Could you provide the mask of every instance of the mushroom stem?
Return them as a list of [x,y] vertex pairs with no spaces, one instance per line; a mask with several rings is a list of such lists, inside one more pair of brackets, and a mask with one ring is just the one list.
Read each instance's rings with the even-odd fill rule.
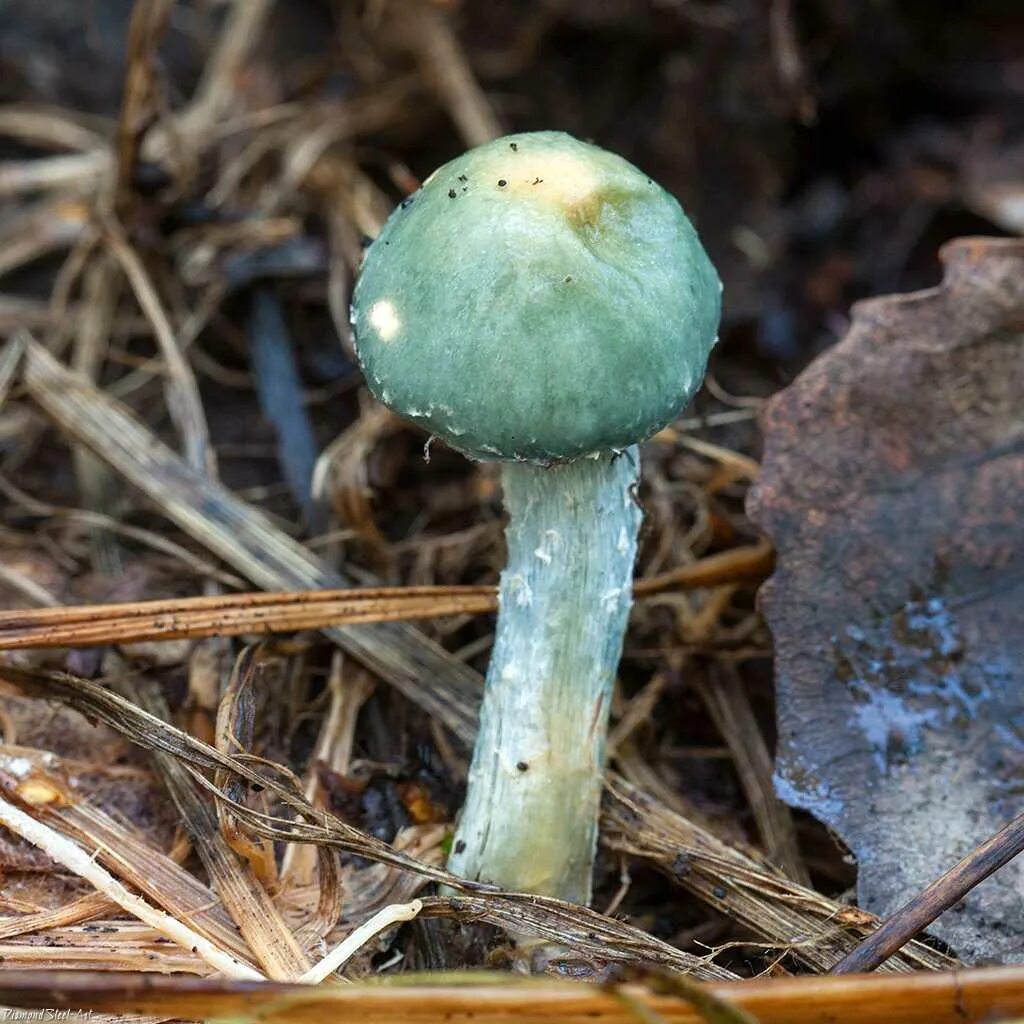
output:
[[621,453],[582,459],[548,468],[522,463],[505,464],[502,474],[507,515],[508,563],[501,577],[497,633],[487,678],[466,803],[458,827],[449,867],[463,876],[586,904],[590,897],[609,705],[631,602],[631,585],[641,513],[632,492],[638,476],[639,450],[634,446]]

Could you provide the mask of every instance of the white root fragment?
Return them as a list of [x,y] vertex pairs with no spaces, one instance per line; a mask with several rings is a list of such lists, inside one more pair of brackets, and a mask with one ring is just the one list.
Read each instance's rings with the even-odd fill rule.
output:
[[0,824],[40,849],[52,859],[88,882],[117,905],[175,943],[193,952],[212,968],[229,978],[243,980],[265,980],[264,975],[226,953],[202,935],[163,911],[152,906],[140,897],[132,893],[118,880],[71,840],[0,797]]
[[318,963],[298,979],[301,983],[315,984],[320,983],[340,968],[365,945],[379,934],[395,924],[412,920],[419,914],[423,906],[422,901],[417,899],[405,904],[393,904],[385,907],[357,928],[340,943]]

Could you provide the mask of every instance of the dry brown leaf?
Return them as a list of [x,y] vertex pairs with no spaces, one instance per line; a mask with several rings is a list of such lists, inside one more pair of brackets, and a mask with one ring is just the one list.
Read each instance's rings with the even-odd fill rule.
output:
[[[1024,571],[1024,242],[1006,239],[962,239],[944,248],[945,281],[936,289],[861,303],[847,337],[771,401],[764,416],[765,459],[750,509],[779,551],[776,573],[763,592],[763,607],[776,641],[779,732],[778,789],[790,802],[811,811],[839,833],[858,857],[860,905],[885,916],[1024,809],[1020,780],[1024,759],[1024,621],[1020,616]],[[968,959],[1019,959],[1024,950],[1024,864],[1016,862],[987,881],[931,928]]]

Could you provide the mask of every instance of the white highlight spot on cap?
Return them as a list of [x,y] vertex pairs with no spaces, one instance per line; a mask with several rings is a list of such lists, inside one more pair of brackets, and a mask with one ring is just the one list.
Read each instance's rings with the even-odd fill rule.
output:
[[392,339],[399,331],[401,324],[398,314],[392,302],[388,300],[382,300],[375,303],[370,310],[369,315],[370,324],[375,328],[381,340],[386,342]]

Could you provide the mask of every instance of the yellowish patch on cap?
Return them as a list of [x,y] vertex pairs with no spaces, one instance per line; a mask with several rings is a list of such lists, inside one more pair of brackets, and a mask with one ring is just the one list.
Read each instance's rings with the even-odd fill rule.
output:
[[592,206],[600,191],[600,181],[586,160],[574,154],[554,152],[533,152],[521,150],[512,152],[495,161],[496,186],[509,192],[536,201],[560,206],[569,212]]
[[382,300],[375,303],[370,310],[368,319],[382,341],[390,341],[398,332],[401,326],[401,322],[394,304],[388,300]]

